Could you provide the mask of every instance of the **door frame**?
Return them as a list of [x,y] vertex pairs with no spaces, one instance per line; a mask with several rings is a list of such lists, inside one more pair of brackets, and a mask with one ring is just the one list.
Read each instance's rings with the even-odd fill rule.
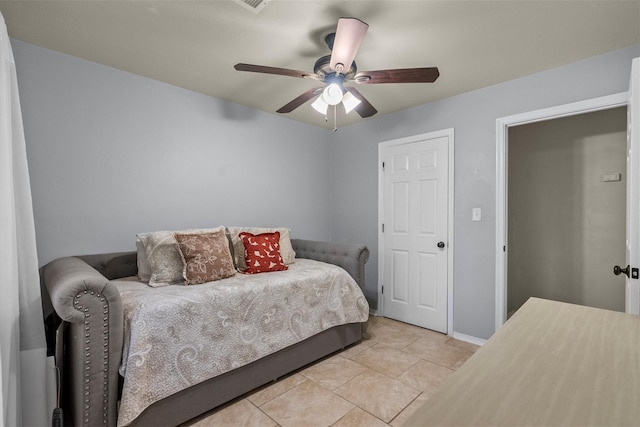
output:
[[496,331],[506,322],[507,308],[507,259],[508,253],[505,249],[508,241],[507,229],[508,225],[507,219],[508,200],[507,196],[508,186],[508,163],[507,159],[508,153],[508,132],[510,127],[544,121],[626,106],[628,101],[627,91],[615,94],[538,110],[496,119],[496,241],[495,245],[496,261],[495,318],[495,327]]
[[447,129],[386,141],[378,143],[378,261],[378,315],[384,316],[384,299],[382,295],[382,290],[384,274],[384,234],[381,227],[384,222],[384,178],[382,165],[383,151],[388,147],[444,137],[448,138],[448,201],[447,205],[448,213],[447,248],[447,334],[452,337],[454,332],[453,309],[454,235],[454,158],[454,128]]

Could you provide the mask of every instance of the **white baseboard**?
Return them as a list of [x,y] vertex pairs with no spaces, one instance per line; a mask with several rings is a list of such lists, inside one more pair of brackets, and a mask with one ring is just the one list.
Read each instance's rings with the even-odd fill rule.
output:
[[370,309],[369,312],[370,316],[378,316],[378,314],[377,310],[373,309]]
[[487,340],[456,332],[454,330],[453,337],[454,338],[458,340],[463,341],[480,346],[483,346],[486,342]]

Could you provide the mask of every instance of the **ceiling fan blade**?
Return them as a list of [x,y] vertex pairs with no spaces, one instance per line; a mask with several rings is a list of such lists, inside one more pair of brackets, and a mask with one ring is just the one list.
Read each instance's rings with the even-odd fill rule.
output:
[[291,112],[321,92],[323,88],[322,87],[318,87],[309,90],[305,92],[291,101],[276,111],[279,113],[287,113]]
[[[367,24],[355,18],[339,18],[331,55],[330,65],[331,69],[340,72],[345,73],[349,70],[368,28]],[[337,65],[342,63],[341,70],[336,69]]]
[[420,68],[398,69],[386,70],[368,71],[357,73],[354,78],[357,83],[364,84],[400,83],[433,83],[439,76],[439,71],[437,67],[429,67],[425,68]]
[[249,64],[239,63],[234,66],[234,68],[239,71],[243,71],[261,73],[279,75],[301,78],[312,78],[317,79],[318,77],[316,74],[303,71],[295,70],[273,67]]
[[369,102],[356,88],[352,87],[344,88],[351,93],[356,98],[362,102],[354,108],[362,118],[366,118],[372,116],[378,112]]

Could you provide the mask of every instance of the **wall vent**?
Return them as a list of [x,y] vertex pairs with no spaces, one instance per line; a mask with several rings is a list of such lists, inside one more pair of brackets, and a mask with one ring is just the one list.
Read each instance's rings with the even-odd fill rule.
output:
[[265,8],[269,2],[268,0],[232,0],[236,3],[242,6],[246,9],[250,10],[257,14]]

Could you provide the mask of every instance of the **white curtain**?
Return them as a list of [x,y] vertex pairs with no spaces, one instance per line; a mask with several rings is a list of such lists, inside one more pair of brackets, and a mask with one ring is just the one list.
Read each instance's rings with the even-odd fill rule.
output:
[[4,19],[0,12],[0,384],[0,426],[42,426],[50,424],[49,400],[46,376],[47,363],[40,294],[39,279],[33,212],[25,142],[14,59]]

